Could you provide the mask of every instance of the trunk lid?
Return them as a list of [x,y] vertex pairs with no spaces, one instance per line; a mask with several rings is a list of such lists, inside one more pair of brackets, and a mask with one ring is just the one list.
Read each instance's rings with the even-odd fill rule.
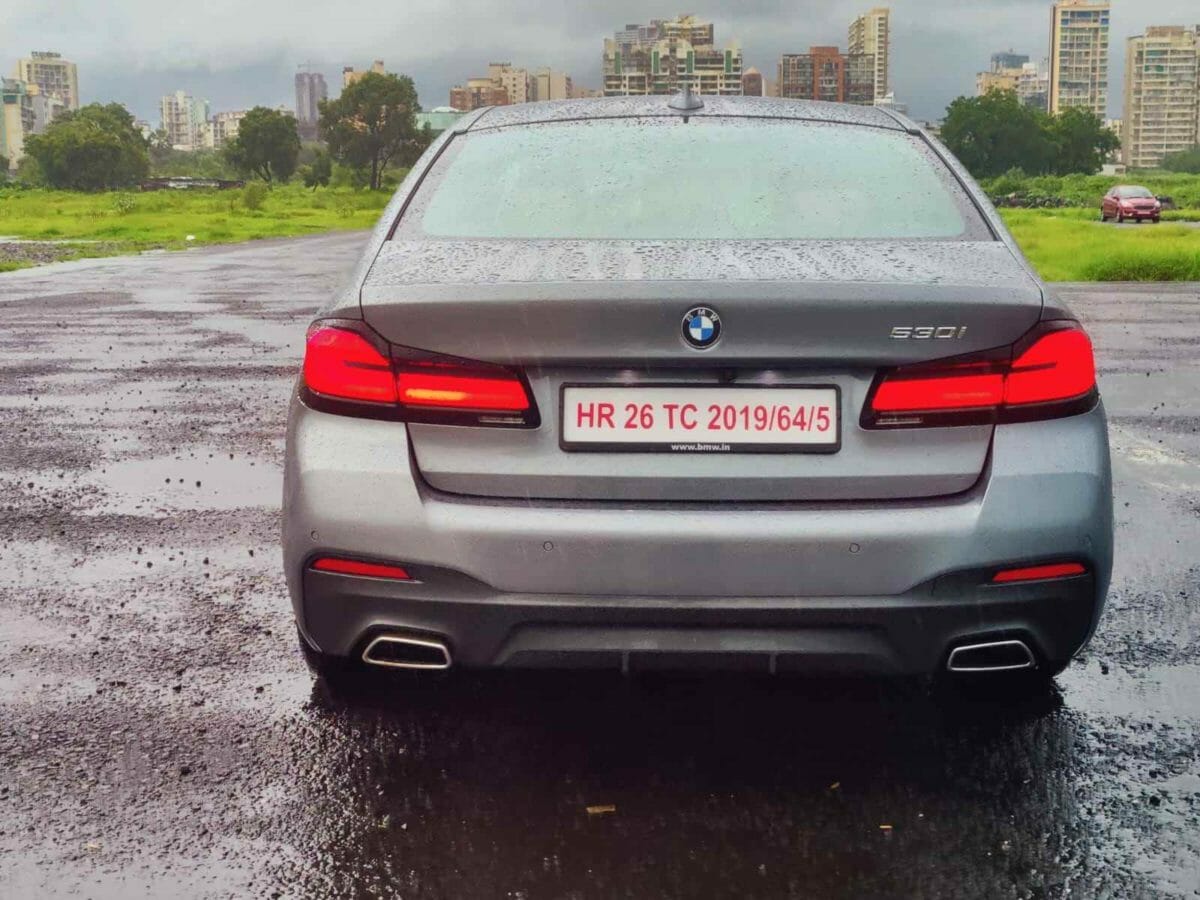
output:
[[[874,431],[858,428],[859,413],[879,367],[943,358],[1012,343],[1037,322],[1042,310],[1041,290],[1023,265],[1002,242],[826,241],[671,242],[419,240],[386,242],[362,289],[365,321],[395,344],[483,361],[519,366],[526,372],[541,414],[541,428],[528,430],[410,424],[415,463],[430,486],[444,491],[490,497],[638,501],[779,501],[892,499],[943,495],[969,489],[985,467],[991,426]],[[837,385],[841,397],[842,443],[837,453],[717,454],[570,452],[560,446],[560,395],[565,384],[778,386]],[[682,316],[697,305],[718,310],[723,328],[719,344],[700,353],[681,338]]]

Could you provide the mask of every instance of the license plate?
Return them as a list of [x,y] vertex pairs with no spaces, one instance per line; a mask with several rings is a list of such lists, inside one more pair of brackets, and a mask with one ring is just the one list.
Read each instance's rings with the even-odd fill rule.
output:
[[564,450],[691,453],[794,452],[834,453],[840,448],[840,395],[837,386],[769,387],[671,386],[568,386],[562,388],[560,444]]

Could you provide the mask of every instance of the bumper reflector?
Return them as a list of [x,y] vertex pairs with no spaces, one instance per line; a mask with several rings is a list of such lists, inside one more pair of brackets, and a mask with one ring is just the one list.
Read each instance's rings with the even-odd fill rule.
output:
[[334,558],[319,558],[310,565],[312,570],[341,574],[397,580],[412,580],[407,570],[399,566],[370,563],[353,560]]
[[996,573],[992,579],[992,583],[1008,583],[1051,579],[1072,577],[1085,574],[1086,570],[1084,566],[1078,563],[1061,563],[1003,570]]

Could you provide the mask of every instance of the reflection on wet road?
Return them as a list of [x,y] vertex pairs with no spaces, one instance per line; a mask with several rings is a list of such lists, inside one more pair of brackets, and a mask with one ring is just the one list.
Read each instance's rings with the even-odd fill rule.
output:
[[313,684],[296,651],[277,541],[283,413],[308,317],[354,259],[360,236],[343,235],[150,257],[89,262],[0,276],[0,829],[0,895],[195,896],[612,897],[1062,897],[1194,896],[1200,889],[1200,307],[1196,288],[1070,289],[1065,295],[1096,338],[1114,451],[1119,547],[1108,611],[1094,645],[1060,680],[1061,690],[1012,708],[987,699],[935,702],[911,684],[533,674],[469,676],[434,682],[386,677],[344,695]]

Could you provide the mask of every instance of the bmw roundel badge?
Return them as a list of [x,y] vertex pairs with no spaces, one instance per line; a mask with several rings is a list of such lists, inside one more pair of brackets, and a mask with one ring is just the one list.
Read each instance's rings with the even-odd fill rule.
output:
[[722,333],[722,325],[720,317],[716,311],[707,307],[696,307],[688,311],[685,315],[682,322],[682,336],[687,343],[694,348],[702,350],[712,348],[719,340]]

